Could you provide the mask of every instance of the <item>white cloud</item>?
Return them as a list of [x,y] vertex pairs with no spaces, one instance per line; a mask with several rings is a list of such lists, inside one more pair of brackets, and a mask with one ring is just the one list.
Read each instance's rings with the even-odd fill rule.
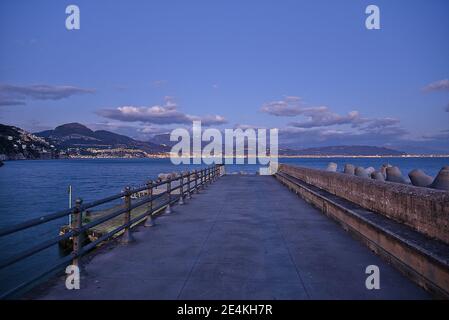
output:
[[449,79],[441,79],[443,80],[436,81],[429,84],[422,88],[423,91],[426,92],[445,91],[449,91]]
[[300,97],[290,96],[286,96],[283,100],[275,101],[270,102],[265,104],[261,107],[261,111],[275,116],[282,117],[293,117],[302,114],[304,112]]
[[219,125],[227,123],[227,121],[222,115],[214,115],[196,116],[183,113],[177,109],[177,105],[173,97],[168,96],[164,98],[164,105],[144,106],[133,106],[129,105],[125,106],[121,106],[114,109],[104,109],[97,112],[100,115],[106,118],[127,122],[139,122],[151,124],[160,124],[164,125],[169,124],[190,124],[194,121],[202,121],[202,124],[206,126],[215,125]]
[[324,106],[325,107],[320,107],[304,109],[302,113],[308,120],[299,122],[292,122],[291,125],[297,127],[305,128],[324,127],[336,125],[343,125],[348,124],[354,126],[354,127],[366,122],[367,122],[367,119],[362,118],[358,111],[352,111],[345,115],[340,115],[336,113],[330,111],[329,108]]

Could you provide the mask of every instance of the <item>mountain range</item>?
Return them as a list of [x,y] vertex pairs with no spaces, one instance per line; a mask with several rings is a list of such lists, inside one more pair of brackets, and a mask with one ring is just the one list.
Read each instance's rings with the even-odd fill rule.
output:
[[168,152],[171,149],[166,146],[150,142],[146,142],[135,140],[129,137],[104,130],[100,130],[94,131],[83,125],[78,123],[69,123],[57,127],[53,130],[48,130],[35,133],[35,135],[44,138],[60,148],[118,148],[139,149],[148,153],[155,154]]
[[352,156],[356,155],[361,156],[401,156],[407,153],[384,147],[383,147],[355,145],[353,146],[331,146],[312,148],[308,148],[299,150],[285,149],[280,149],[279,153],[285,155],[295,155],[299,156],[303,155],[312,156]]
[[[17,127],[0,124],[0,160],[17,159],[34,159],[68,157],[133,157],[166,156],[175,142],[170,141],[170,134],[155,135],[150,141],[139,141],[127,136],[104,130],[93,130],[79,123],[68,123],[57,127],[52,130],[41,131],[33,134]],[[398,156],[405,155],[405,152],[395,150],[383,147],[369,146],[329,146],[327,147],[310,148],[298,150],[286,148],[279,148],[279,156],[334,156],[338,155],[345,156]]]
[[[329,146],[312,148],[300,149],[285,148],[279,147],[279,155],[286,156],[331,156],[333,155],[350,156],[358,155],[363,156],[399,156],[404,155],[407,153],[389,148],[372,146],[363,146],[359,145],[351,146],[344,145],[342,146]],[[174,146],[177,142],[170,141],[170,134],[157,134],[151,140],[152,142],[166,146]],[[202,142],[203,147],[209,143],[207,142]],[[245,150],[247,146],[247,143],[245,143]]]

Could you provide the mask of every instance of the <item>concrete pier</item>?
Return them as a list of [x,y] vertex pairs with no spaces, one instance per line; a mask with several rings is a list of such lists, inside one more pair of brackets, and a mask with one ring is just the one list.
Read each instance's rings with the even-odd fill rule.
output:
[[[355,239],[334,221],[287,189],[272,176],[245,176],[231,175],[223,177],[199,194],[195,194],[184,206],[173,206],[173,214],[159,217],[154,228],[138,227],[133,234],[136,242],[126,245],[107,245],[96,253],[84,267],[80,290],[66,290],[64,278],[55,279],[51,284],[34,292],[35,298],[44,299],[427,299],[431,296]],[[380,270],[380,290],[368,290],[365,285],[366,277],[365,270],[368,265],[377,265]]]

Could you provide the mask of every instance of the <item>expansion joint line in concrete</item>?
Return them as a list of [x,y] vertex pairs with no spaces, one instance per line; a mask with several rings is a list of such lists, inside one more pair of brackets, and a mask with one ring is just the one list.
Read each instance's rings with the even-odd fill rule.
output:
[[[294,260],[290,249],[284,236],[282,232],[280,232],[282,239],[282,241],[288,252],[289,257],[291,262],[292,262],[295,267],[295,270],[306,295],[308,299],[310,299],[310,295],[306,287],[301,275],[300,269],[297,265]],[[278,230],[281,230],[279,225],[276,219],[272,219],[275,221],[276,226]],[[276,179],[278,183],[282,183],[281,182]]]
[[218,219],[216,218],[221,214],[223,210],[223,205],[220,210],[215,214],[215,218],[213,223],[207,234],[206,238],[205,239],[201,245],[201,247],[197,256],[189,271],[189,272],[180,290],[177,297],[177,300],[179,300],[183,291],[187,284],[194,270],[197,265],[204,248],[209,239],[212,232],[216,224]]

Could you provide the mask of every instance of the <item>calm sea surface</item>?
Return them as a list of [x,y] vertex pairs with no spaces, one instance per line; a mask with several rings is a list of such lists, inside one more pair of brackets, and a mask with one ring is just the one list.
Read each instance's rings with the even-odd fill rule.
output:
[[[202,166],[173,166],[169,159],[96,159],[92,160],[58,160],[16,161],[6,162],[4,166],[0,168],[0,227],[9,226],[33,218],[68,208],[68,185],[73,187],[73,199],[80,197],[86,202],[99,199],[120,192],[126,185],[137,186],[142,184],[149,179],[155,179],[159,173],[186,170],[192,170]],[[340,172],[346,162],[366,167],[372,166],[378,168],[384,163],[389,163],[400,167],[405,177],[411,169],[420,168],[430,175],[435,176],[443,165],[449,165],[449,158],[324,158],[302,159],[282,159],[280,162],[316,168],[325,168],[330,161],[338,163]],[[61,257],[57,246],[53,246],[32,257],[5,269],[0,271],[0,293],[11,289],[52,265]],[[60,226],[67,223],[66,219],[59,219],[47,224],[32,228],[10,236],[0,239],[0,260],[2,261],[16,253],[53,237],[57,236]],[[242,171],[253,173],[259,168],[255,165],[230,165],[225,167],[227,173]]]

